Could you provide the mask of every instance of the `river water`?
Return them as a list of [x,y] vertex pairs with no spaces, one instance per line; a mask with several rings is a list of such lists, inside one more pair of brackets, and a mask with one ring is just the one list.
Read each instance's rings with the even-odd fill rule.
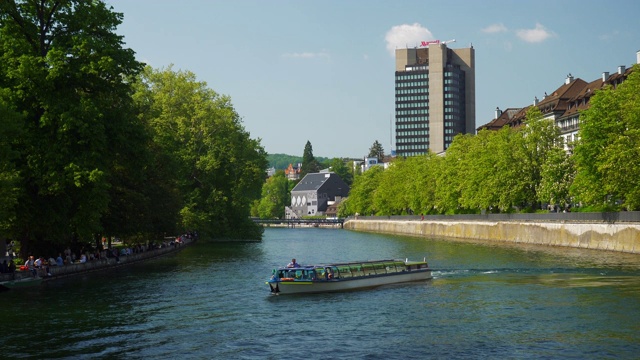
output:
[[[341,229],[266,229],[262,243],[197,243],[177,254],[100,274],[78,276],[45,283],[38,288],[11,290],[0,294],[0,357],[19,358],[235,359],[273,359],[296,358],[319,359],[479,359],[627,359],[640,357],[640,255],[623,254],[572,249],[497,245],[477,242],[456,242],[354,232]],[[271,296],[265,282],[274,267],[288,263],[293,256],[302,264],[389,258],[427,259],[434,271],[430,281],[333,294]]]

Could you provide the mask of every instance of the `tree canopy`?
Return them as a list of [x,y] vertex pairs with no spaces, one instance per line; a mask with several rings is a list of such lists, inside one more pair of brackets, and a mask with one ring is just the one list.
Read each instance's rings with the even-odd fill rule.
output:
[[36,251],[53,253],[64,247],[96,244],[101,235],[156,238],[178,230],[195,229],[212,237],[259,237],[261,230],[249,221],[249,204],[259,196],[266,168],[266,155],[258,140],[251,139],[227,96],[218,95],[188,72],[145,69],[135,58],[133,50],[125,48],[123,38],[114,32],[123,19],[102,1],[58,0],[45,1],[8,0],[0,2],[0,188],[0,237],[20,240],[22,255]]
[[374,157],[378,159],[378,162],[382,162],[384,158],[384,150],[382,146],[378,141],[376,139],[369,150],[368,157]]
[[307,141],[304,148],[302,161],[301,174],[302,179],[306,174],[311,173],[317,173],[320,169],[320,164],[316,159],[313,154],[313,149],[310,141]]

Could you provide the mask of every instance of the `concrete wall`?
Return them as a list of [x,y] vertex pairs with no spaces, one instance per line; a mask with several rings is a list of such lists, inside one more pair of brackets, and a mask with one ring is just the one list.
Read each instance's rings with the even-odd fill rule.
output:
[[437,221],[403,220],[363,220],[351,219],[344,223],[344,228],[349,230],[408,235],[430,238],[449,238],[470,239],[571,247],[604,250],[633,253],[640,253],[640,223],[574,223],[552,222],[523,222],[511,221],[507,222],[489,221]]

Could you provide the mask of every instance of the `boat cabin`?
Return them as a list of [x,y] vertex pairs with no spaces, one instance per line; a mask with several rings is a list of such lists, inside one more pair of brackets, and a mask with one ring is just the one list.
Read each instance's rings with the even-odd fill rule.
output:
[[309,266],[297,268],[279,268],[274,275],[281,281],[325,281],[335,279],[344,279],[360,277],[379,276],[394,274],[398,273],[423,269],[428,269],[427,262],[406,263],[402,261],[392,260],[387,261],[369,262],[359,262],[339,264]]

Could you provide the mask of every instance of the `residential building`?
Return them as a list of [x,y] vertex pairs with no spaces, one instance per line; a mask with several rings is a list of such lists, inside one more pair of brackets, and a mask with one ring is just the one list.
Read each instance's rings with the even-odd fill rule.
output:
[[286,176],[288,180],[294,180],[294,181],[299,179],[301,174],[301,170],[302,164],[298,162],[294,168],[293,164],[289,164],[288,168],[286,169],[285,170],[285,176]]
[[336,202],[336,199],[347,198],[350,188],[337,174],[331,172],[325,173],[309,173],[291,190],[291,205],[289,209],[291,213],[286,214],[287,218],[300,218],[304,216],[324,215],[328,207]]
[[401,49],[396,49],[395,90],[395,151],[397,156],[412,156],[425,154],[430,150],[436,153],[441,153],[449,147],[455,135],[462,133],[475,133],[475,51],[473,47],[458,49],[449,49],[447,42],[437,41],[423,42],[421,47]]
[[[523,125],[528,109],[532,106],[537,106],[543,115],[545,119],[552,119],[559,128],[564,142],[565,150],[570,151],[574,142],[578,139],[579,121],[580,112],[589,108],[590,98],[598,90],[610,87],[614,89],[624,81],[633,70],[620,65],[615,73],[603,72],[601,77],[590,82],[585,81],[579,78],[574,78],[570,73],[562,85],[549,94],[545,93],[541,101],[535,96],[532,104],[522,108],[510,108],[503,111],[496,107],[495,118],[486,124],[479,127],[478,131],[484,129],[497,130],[504,126],[518,127]],[[636,54],[636,62],[640,64],[640,50]]]

